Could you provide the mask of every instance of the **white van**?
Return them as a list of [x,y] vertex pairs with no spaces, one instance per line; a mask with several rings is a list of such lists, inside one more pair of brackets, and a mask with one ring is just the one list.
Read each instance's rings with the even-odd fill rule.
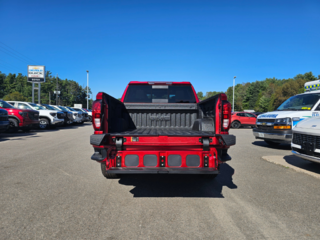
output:
[[305,92],[291,97],[279,106],[277,110],[259,115],[256,122],[256,128],[253,129],[253,135],[258,139],[262,139],[268,144],[273,146],[277,145],[281,143],[291,143],[292,135],[292,130],[296,124],[305,119],[317,116],[319,116],[320,112],[320,79],[315,81],[307,82],[305,85]]

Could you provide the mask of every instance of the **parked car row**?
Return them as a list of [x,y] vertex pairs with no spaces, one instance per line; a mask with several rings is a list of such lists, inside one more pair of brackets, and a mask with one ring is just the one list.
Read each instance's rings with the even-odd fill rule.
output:
[[46,129],[52,127],[74,124],[82,124],[85,122],[91,122],[91,111],[86,109],[75,109],[70,107],[64,106],[60,106],[45,104],[37,104],[28,102],[18,101],[8,101],[0,100],[0,132],[6,131],[11,132],[16,132],[20,129],[24,131],[29,131],[34,128]]

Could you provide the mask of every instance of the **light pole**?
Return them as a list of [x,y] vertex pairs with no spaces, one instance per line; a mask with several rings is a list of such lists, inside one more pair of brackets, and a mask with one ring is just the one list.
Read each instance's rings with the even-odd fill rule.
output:
[[89,77],[89,70],[85,71],[87,72],[87,109],[89,109],[88,101],[89,99],[88,91]]
[[234,112],[234,96],[235,82],[236,76],[234,76],[233,81],[233,101],[232,108],[232,112]]

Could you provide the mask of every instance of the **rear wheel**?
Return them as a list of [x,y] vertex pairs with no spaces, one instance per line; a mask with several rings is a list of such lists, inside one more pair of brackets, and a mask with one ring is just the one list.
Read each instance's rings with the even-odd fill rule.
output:
[[231,126],[233,127],[231,128],[237,128],[235,129],[240,128],[241,124],[241,123],[237,121],[233,121],[235,122],[232,122]]
[[39,124],[39,128],[42,129],[48,129],[49,125],[49,121],[45,118],[40,118]]
[[9,118],[9,129],[6,131],[13,133],[18,132],[18,129],[19,125],[17,120],[15,119]]
[[111,173],[108,173],[106,170],[106,162],[102,162],[101,165],[101,169],[102,173],[104,176],[105,177],[108,179],[112,179],[120,177],[119,176],[119,175]]
[[281,144],[279,142],[275,142],[267,140],[264,140],[268,145],[273,146],[277,146]]

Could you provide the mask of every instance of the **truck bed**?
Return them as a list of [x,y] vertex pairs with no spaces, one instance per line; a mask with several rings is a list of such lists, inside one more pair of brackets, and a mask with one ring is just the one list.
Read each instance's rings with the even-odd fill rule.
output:
[[215,114],[216,110],[217,102],[219,95],[210,98],[198,103],[175,103],[171,104],[165,103],[123,103],[107,94],[104,92],[102,99],[102,114],[104,117],[103,123],[101,129],[106,134],[110,136],[115,136],[119,137],[124,136],[132,136],[136,137],[143,136],[166,136],[189,137],[205,137],[214,136],[216,132],[216,123],[220,121]]
[[208,132],[192,130],[191,128],[183,128],[175,129],[169,128],[171,129],[151,128],[140,128],[133,130],[114,133],[110,133],[110,136],[118,136],[116,137],[124,136],[132,136],[136,137],[143,136],[175,136],[184,137],[191,136],[195,137],[197,136],[201,137],[210,136],[214,136],[215,133],[212,131],[208,131]]

